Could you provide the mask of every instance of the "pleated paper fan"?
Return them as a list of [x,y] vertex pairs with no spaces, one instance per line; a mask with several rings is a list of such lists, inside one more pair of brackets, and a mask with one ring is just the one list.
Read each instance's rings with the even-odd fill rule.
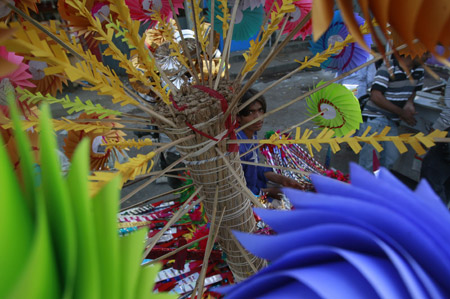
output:
[[242,5],[243,10],[250,9],[255,9],[255,8],[263,6],[265,2],[264,0],[243,0],[239,2],[243,4]]
[[28,80],[32,78],[32,76],[28,70],[28,65],[23,62],[24,58],[12,52],[8,52],[4,46],[0,46],[0,57],[9,62],[18,65],[18,68],[14,71],[5,76],[0,76],[0,81],[5,78],[8,78],[14,87],[34,87],[35,85]]
[[[288,20],[282,34],[289,34],[303,19],[312,9],[312,0],[301,0],[299,1],[294,1],[293,3],[295,7],[295,12],[289,13],[287,16]],[[312,20],[310,20],[294,35],[293,39],[297,39],[300,35],[303,40],[312,33]],[[264,7],[266,13],[268,13],[273,4],[274,0],[267,0]],[[280,30],[285,22],[285,19],[279,24]],[[277,0],[278,5],[282,6],[282,0]]]
[[[161,15],[163,19],[167,21],[168,19],[172,18],[173,14],[170,4],[169,0],[125,0],[126,5],[130,8],[130,15],[132,19],[141,21],[145,23],[150,21],[150,27],[156,26],[157,22],[152,19],[152,10],[158,11]],[[183,9],[183,0],[171,0],[175,10],[175,14],[179,15],[178,14],[179,9]]]
[[425,180],[421,181],[414,192],[383,167],[377,177],[352,162],[350,166],[351,183],[347,184],[318,175],[310,175],[317,192],[304,192],[287,188],[283,190],[296,209],[289,211],[279,211],[256,208],[255,213],[277,233],[270,236],[245,233],[235,230],[234,234],[245,249],[257,256],[269,261],[269,266],[244,281],[216,290],[231,299],[240,298],[449,298],[450,290],[448,279],[450,272],[449,254],[450,250],[450,213]]
[[[98,151],[98,145],[100,145],[104,139],[112,139],[116,142],[123,141],[123,137],[126,134],[121,131],[117,130],[112,130],[103,134],[90,132],[78,131],[72,130],[68,132],[68,136],[64,140],[65,145],[63,147],[65,155],[71,160],[77,146],[83,138],[88,137],[91,143],[90,150],[90,170],[107,170],[107,163],[109,158],[112,153],[110,149],[103,152]],[[90,114],[82,113],[78,119],[97,119],[98,115],[94,114]],[[113,127],[124,127],[117,123],[103,123],[101,124]],[[92,122],[88,123],[92,125]]]
[[[362,122],[361,112],[359,102],[351,91],[342,85],[334,83],[312,94],[307,100],[307,109],[310,115],[313,116],[323,112],[323,114],[314,118],[313,121],[321,128],[328,128],[332,129],[337,137],[343,136],[352,130],[357,130]],[[320,82],[316,87],[316,88],[324,84],[324,82]]]
[[[264,19],[264,10],[262,6],[254,9],[249,8],[244,10],[241,4],[240,4],[237,11],[234,27],[233,31],[232,40],[247,40],[259,32]],[[219,8],[221,5],[220,1],[215,0],[215,6],[214,13],[215,17],[214,22],[214,30],[218,32],[223,36],[222,21],[218,17],[223,18],[223,11]],[[210,23],[211,17],[211,1],[208,1],[208,19]],[[231,3],[228,8],[231,15],[232,9]]]
[[[343,73],[352,69],[359,65],[363,64],[367,59],[370,54],[356,42],[349,44],[337,54],[334,55],[321,64],[322,68],[331,70],[336,72],[339,74]],[[336,42],[341,42],[345,40],[349,33],[345,24],[339,11],[336,11],[332,21],[327,31],[315,42],[311,41],[310,44],[311,45],[310,49],[314,55],[323,51]],[[364,36],[365,43],[370,46],[372,43],[372,39],[370,33]],[[364,19],[355,14],[355,17],[359,26],[364,23]]]

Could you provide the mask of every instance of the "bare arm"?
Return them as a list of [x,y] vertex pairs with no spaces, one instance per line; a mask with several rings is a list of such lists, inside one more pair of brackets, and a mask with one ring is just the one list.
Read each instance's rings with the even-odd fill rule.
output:
[[379,107],[386,110],[391,112],[399,116],[403,120],[410,125],[414,126],[417,123],[414,116],[415,112],[413,101],[415,96],[415,91],[411,96],[406,103],[404,108],[400,108],[391,102],[386,99],[382,92],[378,90],[372,90],[371,93],[370,100],[374,103]]
[[302,185],[293,179],[287,177],[276,173],[274,172],[265,172],[264,174],[265,176],[268,180],[281,185],[285,187],[293,188],[297,189],[301,189],[302,187]]

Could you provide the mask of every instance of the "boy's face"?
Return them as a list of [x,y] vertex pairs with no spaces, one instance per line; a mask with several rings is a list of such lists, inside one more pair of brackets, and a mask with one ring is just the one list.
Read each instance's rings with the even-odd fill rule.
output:
[[[262,106],[260,102],[256,101],[249,105],[249,114],[245,116],[243,115],[239,115],[238,114],[237,119],[239,123],[241,127],[242,126],[246,124],[264,114],[264,111]],[[252,131],[255,132],[261,130],[263,125],[263,120],[260,120],[247,127],[247,129]]]

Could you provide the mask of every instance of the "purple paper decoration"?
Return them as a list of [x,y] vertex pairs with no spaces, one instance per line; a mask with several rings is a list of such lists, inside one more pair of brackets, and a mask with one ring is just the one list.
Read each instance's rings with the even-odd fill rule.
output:
[[273,236],[263,236],[235,232],[236,237],[250,252],[271,262],[269,266],[243,282],[221,289],[227,298],[420,298],[450,298],[450,292],[450,217],[450,213],[424,180],[415,191],[410,190],[385,169],[381,169],[377,178],[357,165],[351,164],[351,185],[318,175],[312,175],[311,179],[318,193],[306,192],[289,189],[283,190],[296,208],[290,211],[255,209],[256,213],[278,233]]
[[[341,74],[350,70],[366,62],[370,54],[356,42],[349,44],[337,54],[333,55],[321,64],[322,68],[334,71]],[[310,45],[310,49],[314,55],[325,50],[331,45],[338,41],[340,42],[344,41],[349,34],[348,30],[345,25],[339,11],[335,11],[333,19],[327,31],[315,42],[311,40]],[[371,35],[367,34],[363,36],[366,44],[370,47],[372,43]],[[355,20],[360,27],[364,23],[364,19],[355,13]]]

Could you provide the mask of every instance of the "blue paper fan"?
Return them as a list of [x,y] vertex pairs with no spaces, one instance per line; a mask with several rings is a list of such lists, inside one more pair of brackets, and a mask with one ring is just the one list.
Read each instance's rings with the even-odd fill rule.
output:
[[[242,11],[242,6],[240,6],[237,13],[236,20],[233,31],[232,40],[247,40],[253,36],[258,33],[262,25],[264,17],[264,10],[262,6],[254,9],[249,8]],[[218,17],[223,17],[223,13],[221,8],[219,8],[221,4],[219,1],[215,0],[215,4],[214,13],[215,17],[214,22],[214,30],[218,32],[223,35],[222,21]],[[207,1],[208,9],[208,19],[211,23],[211,1]],[[228,6],[229,11],[230,15],[232,11],[232,6]]]
[[[330,58],[321,64],[322,68],[331,70],[340,74],[350,70],[366,62],[369,55],[360,45],[355,42],[348,45],[339,53],[330,57]],[[337,41],[342,42],[349,34],[339,11],[336,11],[331,24],[328,29],[315,43],[311,40],[310,45],[310,49],[314,55],[327,49],[331,43],[332,45]],[[370,34],[364,35],[365,43],[370,47],[372,40]],[[360,27],[364,22],[364,19],[355,14],[355,19]]]
[[228,298],[413,298],[450,298],[450,286],[448,279],[450,272],[450,213],[425,181],[421,182],[415,191],[410,190],[383,167],[377,177],[355,164],[351,164],[351,185],[318,175],[310,175],[317,193],[299,191],[291,189],[282,190],[297,209],[290,211],[256,209],[255,212],[278,234],[271,236],[246,234],[241,232],[234,232],[235,236],[247,250],[257,256],[271,261],[270,265],[244,281],[220,290]]

